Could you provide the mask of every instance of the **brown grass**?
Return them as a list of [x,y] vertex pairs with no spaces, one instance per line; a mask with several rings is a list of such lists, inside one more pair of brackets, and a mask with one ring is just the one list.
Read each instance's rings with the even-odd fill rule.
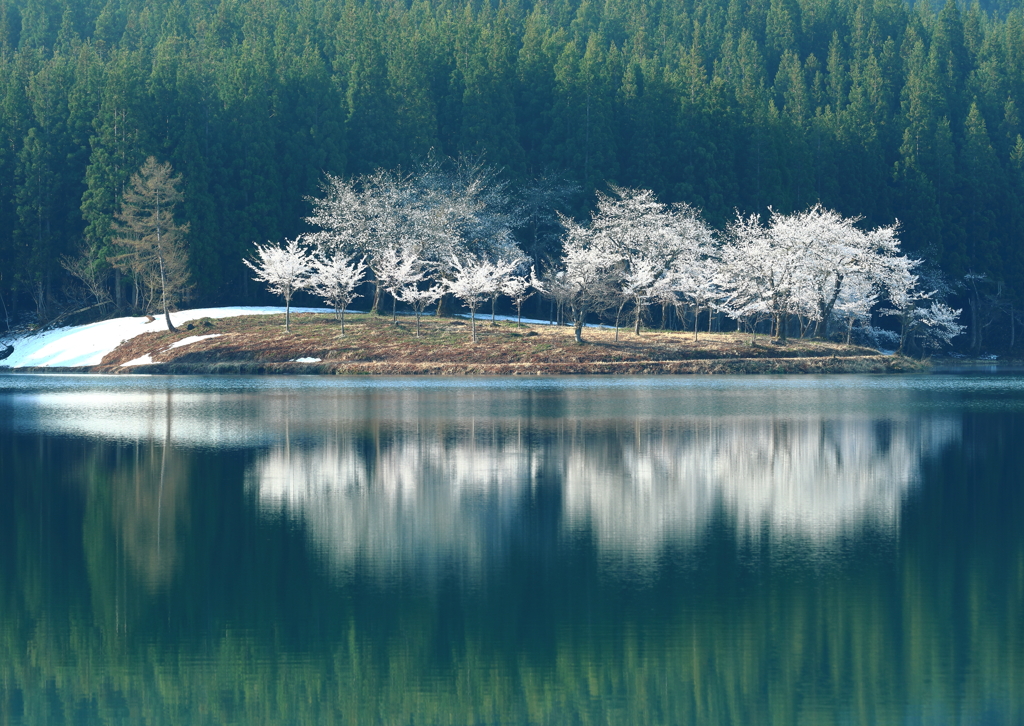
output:
[[[415,337],[415,319],[402,316],[395,325],[388,316],[347,315],[345,336],[340,335],[340,325],[329,315],[293,314],[290,334],[284,330],[283,316],[249,316],[195,321],[189,331],[147,333],[131,339],[106,356],[101,365],[91,369],[98,372],[195,373],[402,374],[490,375],[709,373],[892,372],[920,369],[919,364],[900,358],[879,355],[874,350],[822,341],[793,340],[782,346],[760,336],[754,344],[747,333],[702,334],[695,343],[692,333],[645,331],[639,336],[622,330],[616,343],[612,329],[585,329],[586,344],[576,345],[570,328],[546,325],[516,327],[516,323],[478,321],[478,344],[471,343],[469,323],[461,319],[423,318],[421,337]],[[173,349],[168,346],[189,336],[212,334],[216,336]],[[123,363],[150,354],[155,364],[123,367]],[[296,358],[320,358],[318,363],[297,363]]]

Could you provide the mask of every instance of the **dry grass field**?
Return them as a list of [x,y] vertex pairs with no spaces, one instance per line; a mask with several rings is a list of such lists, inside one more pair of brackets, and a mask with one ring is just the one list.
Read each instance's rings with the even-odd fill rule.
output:
[[[395,324],[389,316],[347,315],[344,336],[339,323],[329,315],[293,314],[290,333],[285,331],[282,316],[252,316],[194,321],[187,330],[143,334],[124,343],[91,369],[96,372],[298,374],[354,374],[523,375],[592,374],[899,372],[918,370],[921,364],[907,359],[880,355],[872,349],[821,341],[793,340],[781,345],[761,335],[754,341],[748,333],[700,333],[696,342],[692,333],[645,330],[638,336],[628,329],[619,331],[617,342],[612,329],[587,328],[583,346],[574,342],[571,328],[548,325],[522,325],[477,318],[478,343],[472,343],[468,319],[423,317],[419,338],[414,317],[401,316]],[[147,356],[151,363],[123,365]]]

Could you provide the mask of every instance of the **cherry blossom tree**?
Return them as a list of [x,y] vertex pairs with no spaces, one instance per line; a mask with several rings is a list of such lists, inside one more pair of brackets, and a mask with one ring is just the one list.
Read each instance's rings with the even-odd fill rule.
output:
[[803,308],[799,313],[814,321],[814,336],[827,338],[835,307],[842,296],[850,304],[852,292],[868,292],[878,284],[880,267],[888,257],[899,256],[898,224],[863,231],[856,226],[862,217],[846,218],[818,204],[805,211],[788,215],[772,214],[772,233],[801,240],[799,247],[804,250],[799,261],[800,295],[798,299]]
[[715,302],[723,297],[719,273],[720,263],[710,245],[700,245],[692,254],[678,260],[671,281],[669,293],[661,295],[660,299],[678,308],[686,304],[692,306],[694,314],[693,329],[694,342],[698,340],[699,317],[702,310],[709,310],[709,333],[711,328],[711,315]]
[[606,308],[615,297],[619,258],[608,250],[606,245],[595,243],[591,230],[562,215],[562,224],[566,231],[563,240],[563,253],[560,268],[547,278],[545,285],[546,294],[570,311],[573,321],[575,341],[579,344],[583,344],[582,329],[588,316]]
[[378,311],[382,291],[398,288],[390,275],[396,260],[414,257],[432,266],[443,280],[451,279],[455,273],[449,262],[455,256],[472,255],[482,259],[512,259],[522,256],[511,231],[523,222],[497,169],[469,156],[451,159],[429,155],[409,173],[379,169],[373,173],[348,180],[328,175],[321,188],[322,196],[309,198],[314,213],[305,220],[320,230],[309,236],[319,249],[329,252],[339,249],[348,254],[358,253],[364,257],[372,273],[375,288],[372,311]]
[[462,259],[453,256],[450,267],[454,272],[453,278],[445,283],[445,288],[464,303],[470,310],[471,318],[472,340],[475,345],[477,341],[475,315],[480,305],[489,298],[495,289],[499,287],[503,272],[501,266],[484,259],[467,256]]
[[536,276],[535,268],[531,265],[529,276],[523,275],[509,275],[502,284],[501,292],[510,298],[517,311],[517,326],[521,328],[521,309],[524,302],[535,293],[530,291],[543,291],[543,284]]
[[255,280],[267,283],[269,290],[274,294],[280,295],[284,298],[286,307],[286,331],[290,332],[290,301],[295,292],[311,285],[312,254],[300,245],[300,237],[290,240],[286,239],[284,247],[273,246],[270,242],[263,246],[256,242],[256,260],[252,261],[243,259],[244,264],[256,272]]
[[618,260],[619,310],[626,299],[632,303],[634,311],[634,332],[639,335],[646,308],[667,285],[673,261],[680,255],[687,241],[675,228],[676,220],[671,209],[660,202],[652,191],[611,186],[611,194],[598,194],[597,210],[593,213],[588,230],[593,238],[593,244],[604,249],[605,253]]
[[854,326],[859,323],[862,328],[870,328],[871,314],[879,299],[878,286],[872,277],[865,275],[854,275],[846,279],[838,296],[835,301],[834,307],[835,317],[846,324],[845,344],[851,343]]
[[719,283],[725,293],[719,307],[728,315],[739,322],[749,322],[755,341],[758,321],[771,313],[768,289],[776,273],[773,252],[768,236],[756,214],[745,217],[739,216],[729,226],[726,231],[727,239],[720,252]]
[[917,331],[918,338],[923,349],[938,349],[951,343],[952,339],[961,335],[967,327],[958,323],[962,310],[954,309],[943,303],[933,300],[927,308],[919,308],[916,312],[919,323]]
[[678,305],[680,300],[692,304],[694,311],[694,340],[696,340],[701,309],[709,309],[709,330],[711,302],[721,296],[719,281],[719,264],[716,241],[712,229],[701,217],[699,210],[684,204],[674,205],[671,233],[677,240],[678,252],[671,261],[669,294],[659,293],[659,300]]
[[410,282],[397,289],[396,296],[399,300],[409,305],[414,309],[416,321],[416,336],[420,338],[420,319],[426,308],[436,303],[446,289],[440,284],[435,284],[426,289],[420,289],[415,282]]
[[310,288],[312,292],[324,298],[325,302],[334,307],[336,317],[341,322],[341,334],[345,336],[345,312],[351,301],[361,296],[356,293],[357,287],[362,283],[367,267],[363,259],[356,261],[352,255],[347,256],[339,251],[329,256],[314,256],[312,260],[312,275],[310,279]]
[[392,297],[393,304],[392,314],[393,322],[397,322],[396,304],[398,300],[398,291],[415,285],[425,279],[427,272],[425,263],[414,251],[408,250],[400,251],[395,248],[389,248],[377,256],[377,263],[375,271],[378,287],[388,292]]
[[339,252],[362,255],[373,274],[374,296],[371,311],[378,312],[381,293],[385,290],[381,280],[399,247],[414,247],[419,233],[419,214],[416,188],[410,175],[397,171],[379,169],[374,172],[349,180],[327,174],[321,188],[323,197],[308,197],[314,211],[305,221],[320,229],[307,237],[324,255]]
[[920,277],[912,271],[922,262],[900,256],[888,258],[886,265],[880,268],[882,280],[891,308],[883,309],[881,314],[896,317],[900,323],[900,341],[897,354],[903,354],[910,339],[916,339],[924,350],[938,348],[962,333],[965,328],[957,322],[961,312],[933,299],[937,290],[928,291],[920,286]]
[[491,310],[491,321],[492,325],[496,325],[496,304],[497,300],[503,293],[506,282],[512,278],[517,268],[525,263],[525,258],[521,257],[516,259],[500,259],[494,263],[495,268],[494,273],[494,286],[490,294]]

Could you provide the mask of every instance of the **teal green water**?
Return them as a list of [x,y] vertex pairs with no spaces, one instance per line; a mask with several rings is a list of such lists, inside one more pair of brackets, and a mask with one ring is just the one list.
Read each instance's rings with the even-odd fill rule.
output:
[[540,379],[403,379],[87,377],[0,375],[0,724],[1021,724],[1024,712],[1024,378],[1017,376]]

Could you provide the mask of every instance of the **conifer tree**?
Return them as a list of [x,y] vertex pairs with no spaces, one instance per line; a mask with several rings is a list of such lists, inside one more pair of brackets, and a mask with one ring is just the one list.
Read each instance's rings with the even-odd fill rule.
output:
[[188,224],[179,224],[175,219],[175,206],[184,198],[179,188],[181,177],[173,175],[170,163],[159,164],[152,155],[131,179],[124,193],[120,210],[115,216],[114,243],[124,251],[110,260],[114,265],[134,276],[138,285],[142,284],[160,295],[161,307],[169,331],[176,330],[169,316],[169,307],[189,294],[189,275],[186,239]]

